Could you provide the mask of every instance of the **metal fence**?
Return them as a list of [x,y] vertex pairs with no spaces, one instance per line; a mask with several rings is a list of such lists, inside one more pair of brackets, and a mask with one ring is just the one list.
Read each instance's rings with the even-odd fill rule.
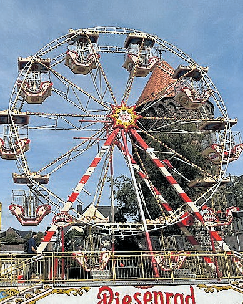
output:
[[33,281],[51,283],[58,283],[84,281],[104,281],[155,280],[192,280],[237,279],[242,278],[243,270],[243,261],[240,256],[233,253],[219,253],[215,254],[207,252],[198,253],[188,252],[153,252],[153,255],[149,252],[110,252],[106,251],[94,252],[87,252],[61,253],[48,253],[38,256],[9,254],[0,256],[0,284],[4,285],[16,283],[28,283]]

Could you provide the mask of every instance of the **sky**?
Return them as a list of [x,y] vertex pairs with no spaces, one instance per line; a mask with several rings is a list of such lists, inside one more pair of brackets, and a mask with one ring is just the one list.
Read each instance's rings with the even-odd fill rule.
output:
[[[241,0],[216,0],[212,1],[202,0],[152,0],[148,1],[142,0],[104,1],[92,0],[88,1],[78,0],[74,1],[54,0],[0,0],[0,37],[1,41],[0,50],[0,110],[7,109],[12,88],[17,78],[17,60],[18,56],[25,57],[34,54],[47,43],[67,33],[70,28],[74,29],[101,26],[116,26],[135,29],[155,35],[177,46],[194,59],[200,65],[209,67],[208,73],[222,96],[230,117],[239,119],[233,130],[243,132],[242,90],[243,68],[243,5]],[[20,229],[24,229],[10,213],[8,207],[11,201],[11,192],[14,187],[11,176],[16,170],[15,162],[0,160],[0,200],[3,205],[2,230],[6,230],[10,226]],[[243,160],[242,156],[237,162],[230,164],[229,171],[231,175],[243,175]],[[59,187],[69,182],[70,177],[60,176]],[[44,229],[46,221],[36,229]],[[51,140],[47,139],[47,145]],[[37,157],[41,156],[37,153]]]

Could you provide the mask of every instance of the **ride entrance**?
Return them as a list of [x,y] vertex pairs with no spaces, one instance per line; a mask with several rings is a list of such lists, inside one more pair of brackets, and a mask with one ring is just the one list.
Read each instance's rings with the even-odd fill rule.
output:
[[[70,30],[67,34],[52,41],[38,51],[35,55],[18,59],[19,73],[11,94],[8,109],[0,112],[2,135],[0,142],[0,155],[3,161],[16,161],[16,171],[12,172],[13,182],[21,188],[13,191],[13,200],[9,207],[10,211],[23,226],[36,226],[48,221],[46,232],[34,256],[22,255],[1,257],[1,282],[10,288],[2,290],[2,303],[39,303],[66,295],[76,304],[73,295],[80,296],[84,303],[203,303],[209,291],[217,304],[226,295],[242,301],[242,255],[227,243],[227,236],[231,234],[235,221],[241,221],[241,212],[227,197],[227,186],[231,181],[227,173],[228,165],[239,158],[243,148],[240,133],[231,130],[238,120],[229,118],[223,99],[208,75],[208,68],[201,66],[174,45],[154,35],[131,29],[112,27],[95,27],[86,29]],[[124,197],[133,198],[132,213],[123,213],[125,199],[117,204],[117,186]],[[66,250],[65,237],[71,231],[75,231],[76,237],[71,242],[71,250]],[[131,190],[124,192],[127,184],[131,185]],[[116,184],[122,174],[121,184]]]

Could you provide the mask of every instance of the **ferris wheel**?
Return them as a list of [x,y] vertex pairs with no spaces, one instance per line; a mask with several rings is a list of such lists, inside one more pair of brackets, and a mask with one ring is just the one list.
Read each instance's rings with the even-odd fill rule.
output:
[[[39,50],[35,55],[25,58],[19,57],[18,64],[19,73],[11,94],[8,110],[0,111],[0,123],[2,127],[2,137],[0,141],[0,154],[2,159],[16,162],[16,172],[12,173],[14,183],[19,184],[22,189],[14,192],[10,210],[17,218],[22,225],[37,225],[50,213],[54,214],[51,226],[38,250],[42,252],[59,227],[78,222],[106,227],[107,232],[129,234],[144,233],[149,249],[152,250],[149,234],[154,229],[159,230],[171,225],[177,225],[196,249],[200,250],[200,245],[190,230],[195,221],[207,229],[220,221],[216,219],[211,207],[211,201],[221,185],[230,181],[227,175],[227,166],[232,161],[237,160],[242,150],[240,135],[230,129],[238,121],[229,118],[226,107],[220,94],[207,73],[209,68],[201,66],[174,45],[154,35],[131,29],[115,27],[95,27],[68,31],[70,32],[52,41]],[[136,196],[141,223],[124,226],[114,222],[114,217],[108,220],[96,220],[95,215],[90,219],[84,218],[77,211],[77,205],[96,206],[103,203],[109,204],[114,211],[113,182],[116,174],[127,174],[131,179]],[[151,218],[144,192],[145,186],[159,206],[161,213],[157,218]],[[230,250],[215,230],[211,229],[212,236],[225,251]],[[150,173],[156,170],[161,183],[150,177]],[[168,191],[168,196],[162,192],[164,186]],[[229,209],[228,216],[232,216]]]

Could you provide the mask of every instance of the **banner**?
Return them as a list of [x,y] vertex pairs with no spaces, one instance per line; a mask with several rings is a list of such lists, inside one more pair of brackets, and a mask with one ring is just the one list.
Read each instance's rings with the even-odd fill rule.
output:
[[45,304],[49,303],[56,304],[64,303],[69,304],[203,304],[207,303],[218,304],[243,304],[243,290],[239,283],[231,285],[220,284],[210,285],[211,284],[185,285],[164,285],[142,286],[110,286],[71,288],[61,288],[49,290],[50,291],[46,297],[40,295],[40,299],[35,303],[40,304]]

